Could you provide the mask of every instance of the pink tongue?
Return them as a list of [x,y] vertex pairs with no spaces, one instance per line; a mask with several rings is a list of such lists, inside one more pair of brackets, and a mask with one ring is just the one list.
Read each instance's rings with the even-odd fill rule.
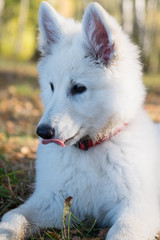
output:
[[66,147],[65,146],[64,142],[58,139],[43,139],[42,142],[42,144],[46,145],[47,144],[52,143],[56,143],[62,146],[62,147]]

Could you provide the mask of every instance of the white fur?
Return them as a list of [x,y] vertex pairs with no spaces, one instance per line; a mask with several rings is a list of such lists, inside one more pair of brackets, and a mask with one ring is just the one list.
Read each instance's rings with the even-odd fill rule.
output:
[[[53,143],[48,145],[39,144],[36,166],[36,190],[26,203],[5,214],[0,225],[0,240],[10,240],[22,238],[29,235],[30,231],[37,232],[38,228],[53,227],[61,228],[64,197],[73,196],[72,211],[81,220],[89,216],[93,216],[102,227],[112,226],[106,238],[108,240],[153,240],[155,235],[160,231],[160,153],[159,148],[160,140],[155,127],[143,109],[143,104],[145,92],[141,79],[141,68],[138,58],[138,51],[121,29],[117,22],[96,2],[89,5],[83,17],[82,26],[72,20],[67,20],[57,14],[46,2],[42,2],[40,9],[39,21],[41,36],[40,48],[44,56],[40,62],[38,68],[40,75],[40,83],[42,91],[42,98],[45,108],[44,114],[39,124],[51,124],[55,131],[55,137],[64,141],[76,135],[72,140],[67,142],[65,149]],[[95,43],[91,35],[96,27],[94,23],[89,33],[87,23],[92,21],[95,14],[104,26],[108,35],[110,44],[115,43],[115,48],[111,60],[106,67],[98,61],[98,65],[88,57],[85,58],[87,47]],[[112,133],[118,128],[123,126],[124,122],[129,123],[124,129],[110,140],[102,143],[84,152],[72,145],[85,135],[89,135],[92,139]],[[70,89],[73,82],[85,85],[88,89],[82,94],[71,96]],[[54,94],[50,88],[50,81],[54,84]]]

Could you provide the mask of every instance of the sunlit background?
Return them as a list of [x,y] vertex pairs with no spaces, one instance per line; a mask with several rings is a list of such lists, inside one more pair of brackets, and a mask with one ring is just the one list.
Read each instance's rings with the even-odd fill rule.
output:
[[[140,47],[142,51],[142,54],[145,71],[153,72],[156,73],[160,71],[160,0],[99,0],[98,2],[111,14],[116,17],[121,24],[123,28],[133,39]],[[16,60],[29,61],[37,58],[37,40],[38,26],[37,22],[39,5],[41,1],[39,0],[0,0],[0,52],[1,58]],[[80,20],[87,5],[93,1],[85,0],[51,0],[49,1],[64,17],[73,17],[76,19]]]

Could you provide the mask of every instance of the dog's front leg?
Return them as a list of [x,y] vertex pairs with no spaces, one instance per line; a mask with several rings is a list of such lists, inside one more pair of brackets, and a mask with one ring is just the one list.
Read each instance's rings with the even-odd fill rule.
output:
[[157,214],[156,214],[154,219],[154,213],[150,213],[149,215],[142,214],[142,212],[137,212],[134,208],[132,209],[128,209],[116,220],[114,225],[111,227],[107,235],[106,240],[154,240],[156,235],[157,234],[159,229],[158,228],[159,222],[158,224]]
[[47,195],[44,193],[43,195],[39,195],[33,194],[31,198],[24,204],[15,209],[10,211],[3,216],[2,221],[0,224],[0,240],[17,240],[24,239],[34,234],[39,233],[40,229],[44,229],[46,227],[54,227],[52,226],[59,228],[61,227],[62,219],[62,212],[63,206],[61,206],[60,199],[58,203],[58,197],[56,201],[56,196],[51,196],[54,194]]

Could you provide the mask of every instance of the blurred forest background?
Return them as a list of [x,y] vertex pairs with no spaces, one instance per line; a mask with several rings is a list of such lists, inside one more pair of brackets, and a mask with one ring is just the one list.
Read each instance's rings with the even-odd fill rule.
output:
[[[38,141],[36,134],[36,128],[43,111],[39,96],[40,92],[38,82],[38,76],[36,66],[39,57],[39,53],[37,47],[38,25],[38,11],[41,0],[0,0],[0,216],[9,209],[18,205],[24,201],[26,197],[32,190],[32,184],[34,177],[34,173],[33,169]],[[154,121],[160,122],[160,0],[97,0],[104,8],[120,22],[123,28],[140,48],[142,53],[141,56],[145,72],[144,79],[148,93],[144,107],[148,112]],[[57,10],[61,14],[66,17],[73,17],[79,21],[82,17],[84,10],[91,1],[89,0],[48,0]]]
[[[147,71],[156,73],[160,71],[160,0],[98,0],[99,3],[111,14],[116,17],[123,27],[123,28],[141,48],[145,72]],[[37,59],[37,39],[38,27],[37,22],[39,5],[42,0],[0,0],[0,56],[8,59],[29,60]],[[64,17],[73,17],[76,19],[80,20],[86,7],[91,1],[89,0],[48,0]]]

